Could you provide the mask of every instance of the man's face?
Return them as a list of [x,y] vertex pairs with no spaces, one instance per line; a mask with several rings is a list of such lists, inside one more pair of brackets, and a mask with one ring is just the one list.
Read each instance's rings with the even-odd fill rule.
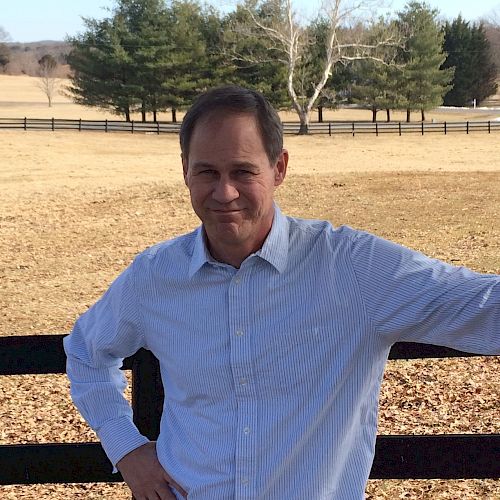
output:
[[255,117],[250,114],[220,113],[201,119],[196,125],[191,138],[188,158],[183,158],[184,180],[190,191],[192,205],[196,213],[203,223],[208,239],[210,250],[215,258],[230,252],[240,256],[243,252],[246,257],[261,247],[271,227],[274,215],[273,198],[275,188],[282,183],[285,175],[288,155],[285,149],[276,162],[271,164],[264,147]]

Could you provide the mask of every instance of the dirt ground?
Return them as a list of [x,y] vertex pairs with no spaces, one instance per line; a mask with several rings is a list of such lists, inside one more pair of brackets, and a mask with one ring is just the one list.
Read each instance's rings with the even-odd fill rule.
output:
[[[88,308],[140,250],[153,243],[187,231],[199,224],[190,208],[189,199],[180,174],[179,151],[176,136],[134,135],[94,133],[0,132],[0,336],[68,332],[77,316]],[[496,135],[478,134],[472,135],[385,137],[286,137],[286,146],[292,155],[288,178],[276,196],[284,212],[298,216],[328,219],[335,225],[347,224],[370,231],[457,265],[464,265],[481,272],[500,273],[500,140]],[[481,358],[389,362],[381,394],[379,434],[499,433],[499,357]],[[87,441],[95,438],[70,403],[65,376],[40,376],[0,377],[0,444]],[[414,481],[370,481],[366,494],[368,499],[500,499],[500,480],[436,481]],[[0,486],[0,499],[60,499],[64,498],[125,499],[131,497],[123,485],[68,485]]]

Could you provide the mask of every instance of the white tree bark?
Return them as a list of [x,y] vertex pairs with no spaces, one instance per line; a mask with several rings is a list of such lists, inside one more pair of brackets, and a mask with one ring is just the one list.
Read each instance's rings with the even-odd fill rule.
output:
[[328,32],[321,72],[316,82],[310,82],[314,89],[312,95],[307,99],[300,98],[296,86],[296,70],[307,50],[307,46],[310,42],[307,38],[305,28],[298,21],[291,0],[282,1],[285,13],[283,21],[265,23],[256,16],[254,10],[246,4],[242,5],[249,14],[256,29],[264,36],[273,42],[273,46],[279,49],[283,56],[281,60],[287,67],[287,88],[294,109],[297,113],[301,124],[300,133],[307,133],[313,108],[332,73],[334,66],[341,62],[368,58],[377,60],[382,63],[387,63],[381,58],[377,57],[376,50],[382,46],[393,45],[400,43],[394,35],[388,35],[374,44],[361,43],[361,39],[356,40],[343,41],[341,36],[342,28],[352,26],[360,21],[378,3],[371,0],[361,0],[353,2],[348,0],[326,0],[323,4],[320,14],[328,21]]

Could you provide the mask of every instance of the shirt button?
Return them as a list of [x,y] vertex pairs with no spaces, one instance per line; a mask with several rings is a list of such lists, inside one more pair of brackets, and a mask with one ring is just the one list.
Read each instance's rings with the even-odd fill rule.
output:
[[247,378],[242,378],[239,380],[239,384],[242,385],[242,386],[247,384],[248,382]]
[[237,277],[234,279],[235,284],[240,284],[241,282],[241,278]]
[[243,430],[243,433],[247,435],[250,433],[250,429],[249,427],[245,427]]
[[236,335],[240,337],[244,335],[244,332],[241,330],[237,330],[236,333]]

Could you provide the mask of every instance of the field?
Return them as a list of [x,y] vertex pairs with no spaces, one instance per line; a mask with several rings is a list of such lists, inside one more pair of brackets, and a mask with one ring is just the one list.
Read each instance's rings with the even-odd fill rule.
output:
[[[67,332],[78,315],[94,302],[138,251],[153,243],[187,231],[197,225],[181,175],[177,136],[1,131],[0,142],[0,336]],[[291,157],[288,178],[278,192],[278,201],[284,212],[298,216],[328,219],[335,225],[347,224],[362,228],[457,265],[464,265],[481,272],[500,273],[500,141],[498,135],[461,134],[444,136],[285,137]],[[430,433],[500,433],[498,410],[500,387],[498,380],[499,358],[389,362],[381,395],[379,434]],[[96,440],[71,405],[64,376],[0,377],[0,444],[64,441],[69,442]],[[371,481],[366,494],[369,499],[500,499],[500,481],[468,481]],[[78,107],[60,96],[53,108],[46,108],[40,91],[31,89],[33,78],[0,76],[0,117],[29,116],[80,118],[110,115]],[[131,498],[123,485],[0,486],[0,499]],[[468,119],[466,112],[455,119]]]

